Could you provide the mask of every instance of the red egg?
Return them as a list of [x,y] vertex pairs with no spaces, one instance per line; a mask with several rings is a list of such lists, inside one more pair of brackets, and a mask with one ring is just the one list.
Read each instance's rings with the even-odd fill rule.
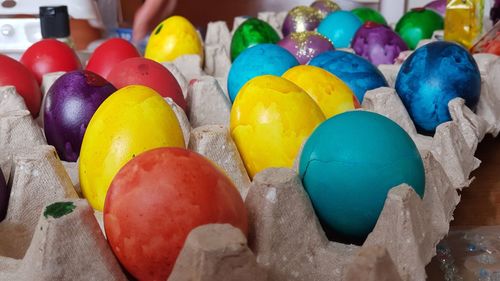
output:
[[34,76],[24,65],[13,59],[7,56],[0,54],[0,86],[7,86],[11,85],[16,87],[16,91],[23,97],[27,107],[33,116],[33,117],[37,117],[41,106],[41,92],[38,83]]
[[20,62],[26,66],[35,76],[35,77],[40,85],[41,83],[43,75],[52,72],[63,71],[67,72],[81,69],[82,67],[79,59],[74,50],[64,43],[53,39],[44,39],[35,43],[28,48],[21,57]]
[[185,111],[187,111],[187,104],[183,95],[182,90],[174,76],[171,74],[169,70],[159,63],[149,59],[139,57],[137,58],[129,58],[115,65],[107,77],[109,82],[110,82],[118,89],[131,85],[143,85],[151,88],[158,92],[161,96],[170,98]]
[[228,223],[240,229],[246,236],[248,229],[247,213],[241,196],[229,178],[211,162],[197,153],[182,148],[158,148],[142,153],[127,163],[118,173],[113,180],[108,191],[104,208],[104,225],[106,234],[112,249],[124,267],[139,280],[167,280],[186,239],[191,230],[201,225],[216,223]]
[[129,58],[140,57],[140,55],[136,48],[129,42],[123,39],[119,38],[113,38],[107,40],[97,48],[95,50],[91,56],[85,69],[98,74],[107,79],[107,77],[114,66],[124,60]]

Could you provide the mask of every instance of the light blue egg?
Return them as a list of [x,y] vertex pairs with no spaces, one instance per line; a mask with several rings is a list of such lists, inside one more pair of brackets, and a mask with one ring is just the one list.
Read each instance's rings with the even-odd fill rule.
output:
[[315,130],[307,141],[300,157],[299,173],[306,191],[309,195],[317,215],[324,225],[340,234],[357,239],[366,237],[373,229],[383,208],[388,193],[390,189],[403,183],[410,185],[421,198],[424,194],[425,180],[424,166],[416,145],[405,131],[393,121],[379,114],[365,111],[350,111],[335,116],[325,121]]
[[320,67],[335,75],[348,85],[354,92],[359,101],[362,102],[366,91],[381,87],[388,87],[388,83],[382,73],[369,61],[362,57],[348,52],[336,50],[325,52],[317,56],[310,61],[309,65]]
[[475,61],[466,49],[459,45],[451,42],[438,41],[426,45],[416,50],[403,64],[397,76],[395,88],[419,132],[425,134],[433,134],[438,125],[451,119],[448,107],[448,102],[457,97],[463,98],[468,107],[474,110],[479,100],[481,88],[481,79],[479,70]]
[[359,18],[350,11],[339,10],[329,14],[320,24],[317,29],[318,32],[326,37],[331,41],[332,41],[335,48],[348,48],[355,34],[358,29],[363,23]]
[[290,68],[299,65],[299,63],[293,55],[285,49],[277,45],[271,44],[260,44],[244,50],[234,61],[230,69],[228,77],[228,87],[229,97],[233,103],[239,91],[245,83],[255,77],[263,75],[271,75],[280,76]]

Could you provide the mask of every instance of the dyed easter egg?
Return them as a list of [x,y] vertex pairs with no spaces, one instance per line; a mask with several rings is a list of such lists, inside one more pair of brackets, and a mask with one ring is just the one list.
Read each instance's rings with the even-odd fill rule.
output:
[[100,75],[101,76],[106,79],[114,66],[122,61],[127,59],[141,56],[135,47],[129,42],[123,39],[119,38],[112,38],[107,40],[96,48],[89,59],[86,69]]
[[283,23],[282,30],[283,36],[286,36],[293,32],[312,31],[316,29],[323,18],[322,14],[315,8],[311,7],[303,6],[297,6],[288,12]]
[[317,9],[322,15],[323,19],[325,17],[330,13],[341,9],[338,4],[330,0],[316,0],[318,1],[314,1],[310,6]]
[[26,66],[35,76],[35,77],[40,85],[42,81],[43,75],[53,72],[63,71],[65,72],[83,69],[82,68],[81,63],[74,50],[64,43],[54,39],[44,39],[31,45],[23,54],[20,59],[20,62]]
[[410,49],[415,49],[419,42],[424,39],[428,39],[432,37],[434,31],[439,30],[444,28],[444,22],[443,17],[434,11],[421,8],[416,8],[406,13],[398,22],[395,30],[402,38],[407,44]]
[[360,27],[356,33],[351,44],[356,54],[357,54],[365,58],[375,65],[384,64],[392,64],[402,51],[409,50],[406,44],[398,34],[393,31],[390,27],[372,22],[367,22]]
[[102,210],[107,191],[114,176],[124,164],[142,152],[159,147],[184,147],[184,138],[176,115],[163,98],[156,92],[148,87],[137,85],[132,85],[118,90],[103,102],[91,119],[85,132],[81,148],[79,163],[79,175],[83,194],[94,209]]
[[169,97],[185,111],[187,112],[187,103],[184,97],[180,86],[175,77],[171,74],[169,70],[159,63],[149,59],[139,57],[137,58],[129,58],[115,65],[108,76],[108,80],[118,89],[131,85],[144,85],[154,90],[164,97]]
[[318,67],[306,65],[301,65],[292,68],[285,72],[282,77],[292,82],[304,90],[318,105],[327,119],[337,114],[361,107],[358,100],[352,91],[343,81],[327,71]]
[[205,224],[230,224],[238,228],[246,235],[248,231],[247,213],[242,198],[234,185],[226,175],[208,159],[194,152],[179,148],[158,148],[143,153],[129,161],[114,178],[109,189],[104,208],[104,227],[111,248],[121,263],[137,280],[167,280],[188,235],[192,229]]
[[7,213],[8,205],[10,194],[10,189],[7,185],[2,171],[0,169],[0,221],[1,221],[5,218]]
[[246,50],[237,57],[230,69],[228,77],[228,91],[231,101],[234,101],[240,90],[246,82],[255,77],[268,74],[273,75],[280,76],[288,69],[299,64],[296,58],[289,52],[280,46],[273,44],[259,44]]
[[417,148],[411,138],[401,127],[391,120],[379,114],[366,111],[350,111],[335,116],[325,121],[315,130],[307,141],[300,156],[299,171],[304,187],[310,198],[316,213],[321,222],[328,228],[339,234],[356,239],[365,238],[373,229],[383,208],[388,193],[391,188],[405,183],[411,186],[419,196],[423,198],[425,183],[425,176],[423,163]]
[[246,49],[255,45],[265,43],[270,43],[272,44],[276,43],[280,40],[279,36],[272,26],[266,22],[262,20],[255,18],[249,18],[242,23],[235,31],[231,41],[231,60],[234,61],[238,55]]
[[252,177],[259,172],[269,167],[287,167],[291,168],[302,144],[318,124],[324,121],[325,117],[320,108],[310,96],[295,84],[283,78],[270,75],[264,75],[252,79],[243,87],[234,102],[230,116],[230,130],[248,173]]
[[32,116],[37,117],[39,113],[41,104],[42,96],[39,85],[33,73],[21,63],[5,55],[0,54],[0,86],[14,86],[17,92],[23,99]]
[[195,28],[186,18],[179,16],[172,16],[160,23],[153,31],[150,37],[145,50],[145,57],[161,63],[175,60],[177,57],[184,55],[193,54],[198,55],[203,59],[203,48],[201,39]]
[[360,7],[352,10],[351,12],[355,15],[364,23],[368,22],[369,21],[377,23],[384,25],[388,25],[385,19],[380,13],[373,9],[366,7]]
[[44,103],[44,130],[48,144],[54,146],[60,158],[65,161],[76,162],[79,156],[82,142],[85,131],[94,113],[104,100],[109,96],[116,91],[116,88],[100,76],[94,73],[87,71],[76,71],[66,73],[56,80],[47,92],[46,99]]
[[317,29],[318,32],[329,39],[333,43],[336,48],[348,48],[355,33],[362,24],[362,21],[355,15],[352,12],[339,10],[331,13],[321,22]]
[[445,0],[434,0],[436,1],[432,1],[425,5],[424,8],[436,11],[438,13],[443,17],[445,16],[447,1]]
[[366,91],[382,87],[388,87],[388,83],[382,73],[371,63],[367,60],[357,55],[348,52],[336,50],[322,53],[310,61],[309,65],[320,67],[330,72],[339,78],[351,88],[351,89],[361,103],[366,92]]
[[299,32],[290,34],[280,41],[279,40],[278,45],[284,48],[294,55],[300,64],[306,64],[313,58],[319,54],[328,51],[334,50],[334,47],[330,41],[320,34],[316,32],[312,31],[306,31],[304,32]]
[[403,64],[398,74],[395,87],[397,92],[419,132],[432,135],[438,125],[451,119],[447,103],[453,99],[459,97],[464,99],[467,106],[474,110],[479,100],[481,85],[480,73],[476,62],[466,49],[457,44],[444,41],[440,41],[427,44],[417,49]]

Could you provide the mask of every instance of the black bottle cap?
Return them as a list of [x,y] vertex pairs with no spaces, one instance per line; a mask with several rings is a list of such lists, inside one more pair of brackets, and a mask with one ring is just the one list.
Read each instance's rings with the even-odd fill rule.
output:
[[68,13],[67,6],[41,6],[39,9],[39,13],[41,26],[42,38],[62,38],[69,37],[70,33],[69,21],[69,17]]

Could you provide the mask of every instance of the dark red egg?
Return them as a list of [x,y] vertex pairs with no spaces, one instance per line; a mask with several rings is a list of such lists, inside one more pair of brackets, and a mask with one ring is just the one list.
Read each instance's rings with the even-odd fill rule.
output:
[[40,109],[42,95],[37,81],[32,73],[21,63],[7,56],[0,54],[0,86],[15,86],[16,90],[23,98],[27,106],[33,117],[37,117]]
[[119,38],[113,38],[107,40],[98,47],[95,50],[89,59],[86,69],[100,75],[101,76],[106,79],[114,66],[124,60],[129,58],[140,57],[138,50],[129,42],[123,39]]
[[174,76],[171,74],[169,70],[159,63],[149,59],[140,57],[136,58],[129,58],[115,65],[108,76],[108,80],[118,89],[131,85],[141,85],[149,87],[158,92],[161,96],[170,98],[185,111],[187,111],[187,104],[182,92],[181,88]]
[[23,54],[20,61],[23,64],[34,74],[39,84],[41,84],[43,75],[53,72],[63,71],[67,72],[82,69],[81,63],[74,50],[64,43],[53,39],[44,39],[31,45]]

